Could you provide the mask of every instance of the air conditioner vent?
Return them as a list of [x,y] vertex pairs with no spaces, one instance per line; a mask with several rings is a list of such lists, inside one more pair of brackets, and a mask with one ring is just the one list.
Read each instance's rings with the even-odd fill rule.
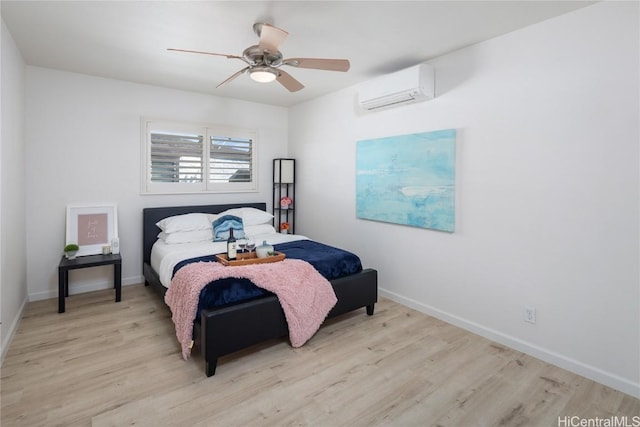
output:
[[377,78],[362,84],[359,89],[359,102],[362,108],[369,110],[373,110],[385,107],[396,106],[414,102],[423,101],[434,98],[434,68],[427,64],[419,64],[419,65]]

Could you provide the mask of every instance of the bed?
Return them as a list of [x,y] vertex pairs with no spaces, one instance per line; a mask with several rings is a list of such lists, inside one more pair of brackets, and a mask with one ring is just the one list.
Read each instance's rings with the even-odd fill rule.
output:
[[[219,307],[201,309],[199,317],[194,322],[193,332],[194,348],[199,348],[205,363],[205,374],[212,377],[215,373],[219,357],[232,353],[270,339],[287,336],[288,332],[287,324],[282,308],[275,295],[269,294],[253,299]],[[247,203],[242,204],[207,205],[147,208],[143,209],[143,272],[145,279],[145,285],[153,287],[162,298],[168,289],[162,284],[159,273],[151,266],[152,249],[161,230],[156,225],[161,219],[191,213],[218,214],[234,208],[248,207],[266,211],[266,203]],[[377,270],[369,268],[364,268],[357,273],[331,280],[330,282],[338,301],[328,314],[327,318],[333,317],[365,307],[367,315],[373,315],[375,303],[377,302]]]

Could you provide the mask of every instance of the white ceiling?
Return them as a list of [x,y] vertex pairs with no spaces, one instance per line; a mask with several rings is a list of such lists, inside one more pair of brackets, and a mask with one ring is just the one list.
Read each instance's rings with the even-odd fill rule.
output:
[[[357,83],[425,61],[447,53],[591,4],[584,1],[169,1],[1,1],[1,14],[27,64],[122,80],[223,96],[281,106],[290,106]],[[307,87],[291,94],[277,82],[265,84],[253,82],[246,74],[217,90],[216,85],[247,64],[239,60],[213,56],[171,52],[166,48],[180,48],[238,55],[247,47],[258,42],[251,25],[255,22],[268,22],[290,33],[280,48],[285,57],[345,58],[351,60],[351,69],[346,73],[286,67],[287,71]]]

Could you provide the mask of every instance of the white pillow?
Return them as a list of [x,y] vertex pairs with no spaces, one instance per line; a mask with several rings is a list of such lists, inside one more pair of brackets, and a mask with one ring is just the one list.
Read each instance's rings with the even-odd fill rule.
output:
[[208,241],[213,241],[213,229],[208,229],[206,230],[196,230],[181,232],[176,232],[170,233],[162,232],[158,234],[158,238],[162,240],[167,244],[171,244],[190,243]]
[[260,234],[269,234],[276,233],[275,229],[272,225],[268,224],[260,224],[254,225],[244,226],[245,235],[250,236],[254,236]]
[[165,218],[155,224],[166,233],[183,232],[188,231],[212,229],[212,222],[216,215],[201,213],[189,213]]
[[273,215],[265,211],[260,210],[255,208],[247,207],[239,208],[230,209],[226,211],[219,214],[220,216],[227,215],[231,215],[241,217],[243,221],[243,224],[245,227],[249,225],[256,225],[269,223],[273,220]]
[[260,210],[255,208],[242,208],[242,212],[243,222],[246,225],[257,225],[270,223],[273,219],[273,215],[265,211]]

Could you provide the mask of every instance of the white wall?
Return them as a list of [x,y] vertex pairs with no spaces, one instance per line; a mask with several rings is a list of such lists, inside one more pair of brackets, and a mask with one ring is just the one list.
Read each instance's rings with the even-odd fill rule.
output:
[[25,225],[25,176],[24,121],[25,63],[3,21],[1,21],[1,79],[0,84],[1,100],[0,190],[0,317],[1,324],[0,333],[0,353],[3,360],[9,343],[18,325],[21,313],[27,300]]
[[[65,239],[65,217],[67,203],[118,203],[118,222],[121,251],[123,284],[140,283],[142,279],[142,211],[143,207],[254,201],[271,202],[271,159],[287,154],[287,110],[283,108],[118,81],[28,66],[26,100],[27,188],[27,215],[28,294],[31,300],[57,296],[57,267]],[[140,195],[141,117],[158,118],[227,125],[258,130],[259,179],[260,187],[257,193],[207,195]],[[70,293],[112,286],[112,266],[70,271]],[[126,299],[126,287],[122,295]]]
[[[383,294],[406,304],[619,389],[640,397],[639,182],[639,44],[638,3],[604,2],[432,60],[436,68],[437,99],[429,102],[366,114],[355,109],[357,92],[355,87],[292,108],[290,112],[290,154],[297,159],[298,232],[357,251],[366,266],[377,268]],[[458,129],[456,233],[452,234],[355,219],[355,153],[357,140],[449,128]],[[524,305],[537,307],[537,325],[523,323]],[[403,256],[391,256],[394,247],[404,247]]]

